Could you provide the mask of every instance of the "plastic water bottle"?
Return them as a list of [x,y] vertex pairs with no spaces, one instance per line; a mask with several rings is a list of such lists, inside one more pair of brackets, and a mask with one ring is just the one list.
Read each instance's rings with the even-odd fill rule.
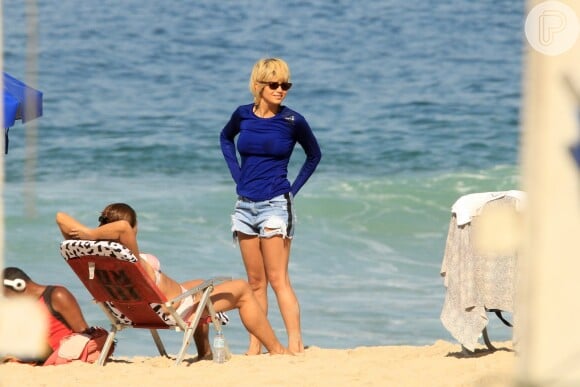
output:
[[227,358],[226,357],[226,352],[225,339],[222,332],[218,332],[214,338],[213,347],[213,361],[217,363],[222,363],[226,362]]

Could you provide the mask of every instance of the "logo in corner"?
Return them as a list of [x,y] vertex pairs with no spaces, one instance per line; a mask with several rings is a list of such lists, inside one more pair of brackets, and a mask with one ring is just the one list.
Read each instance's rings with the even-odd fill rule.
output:
[[574,10],[565,4],[559,1],[546,1],[538,4],[529,12],[525,22],[525,34],[529,43],[536,51],[549,56],[556,56],[565,52],[572,48],[578,39],[580,31],[580,23]]

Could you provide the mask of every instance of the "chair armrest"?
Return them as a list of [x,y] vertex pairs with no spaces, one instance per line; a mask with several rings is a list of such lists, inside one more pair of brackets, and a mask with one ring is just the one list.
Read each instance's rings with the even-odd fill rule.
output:
[[228,281],[232,281],[232,277],[221,276],[219,277],[215,277],[207,280],[195,287],[190,289],[185,292],[166,302],[164,306],[171,306],[175,303],[183,299],[192,295],[203,291],[207,288],[214,285]]

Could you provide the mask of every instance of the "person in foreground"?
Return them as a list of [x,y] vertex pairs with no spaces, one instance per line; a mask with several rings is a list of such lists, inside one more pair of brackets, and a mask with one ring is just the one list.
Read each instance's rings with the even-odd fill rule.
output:
[[[107,336],[107,331],[99,327],[89,327],[84,317],[80,307],[75,297],[66,287],[51,285],[42,285],[35,282],[20,268],[12,267],[6,267],[3,273],[3,289],[5,297],[29,297],[37,299],[42,309],[46,313],[48,326],[44,355],[36,359],[20,359],[10,356],[3,360],[8,361],[16,361],[26,363],[50,365],[65,364],[73,360],[79,360],[92,363],[98,359]],[[109,356],[113,353],[111,349]]]
[[[55,219],[65,239],[106,240],[119,242],[130,250],[139,259],[139,263],[167,298],[173,298],[202,283],[204,280],[193,280],[179,283],[161,271],[159,261],[152,254],[144,254],[140,252],[137,241],[137,215],[133,208],[124,203],[113,203],[104,208],[99,218],[99,226],[91,229],[64,212],[58,212]],[[279,342],[264,312],[260,306],[248,283],[242,280],[233,280],[216,285],[210,297],[217,313],[238,309],[241,320],[248,331],[259,338],[264,343],[270,354],[291,354],[288,350]],[[194,339],[198,352],[198,359],[207,359],[211,357],[211,348],[209,344],[207,325],[197,328],[194,334]],[[190,318],[198,305],[191,297],[183,300],[175,307],[185,319]]]
[[[221,132],[220,141],[222,152],[236,187],[238,197],[232,217],[232,231],[237,239],[249,281],[263,309],[268,312],[267,288],[269,283],[275,293],[288,336],[288,348],[296,354],[304,351],[301,333],[299,302],[291,285],[288,269],[291,244],[295,225],[294,198],[313,173],[321,159],[321,151],[312,130],[303,116],[282,104],[291,86],[289,68],[286,62],[277,58],[260,59],[254,66],[250,77],[249,88],[254,98],[253,104],[239,106]],[[296,143],[300,144],[307,157],[292,184],[287,178],[289,161]],[[247,354],[257,354],[261,352],[260,340],[251,335]],[[241,165],[238,161],[235,140],[236,136]]]

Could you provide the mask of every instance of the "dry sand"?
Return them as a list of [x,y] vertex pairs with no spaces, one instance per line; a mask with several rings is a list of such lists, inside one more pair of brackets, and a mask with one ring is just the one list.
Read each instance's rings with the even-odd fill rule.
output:
[[402,346],[360,347],[352,349],[325,349],[311,346],[303,354],[295,356],[273,356],[267,355],[253,356],[235,355],[226,364],[216,364],[211,361],[196,361],[196,357],[187,357],[181,365],[175,366],[172,360],[164,357],[135,357],[131,358],[115,357],[103,367],[79,362],[58,366],[37,367],[11,363],[0,365],[0,387],[39,386],[156,386],[385,386],[454,386],[507,386],[512,384],[516,359],[510,342],[494,343],[500,350],[491,353],[480,347],[470,358],[463,355],[459,344],[439,341],[430,346]]

